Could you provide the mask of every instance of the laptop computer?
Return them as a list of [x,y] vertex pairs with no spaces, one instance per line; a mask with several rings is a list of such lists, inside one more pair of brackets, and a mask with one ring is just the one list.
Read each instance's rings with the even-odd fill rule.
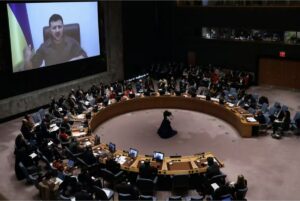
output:
[[131,148],[130,147],[129,153],[130,154],[128,154],[130,158],[136,158],[138,154],[138,150]]
[[110,142],[108,146],[109,147],[109,151],[112,153],[114,153],[116,150],[116,145]]
[[154,151],[153,154],[153,159],[157,161],[163,161],[164,157],[164,154],[162,152]]

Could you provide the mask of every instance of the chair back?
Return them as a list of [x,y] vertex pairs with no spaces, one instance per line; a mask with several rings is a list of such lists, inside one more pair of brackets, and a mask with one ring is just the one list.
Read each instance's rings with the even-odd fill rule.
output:
[[42,119],[39,113],[37,112],[32,114],[31,113],[32,120],[33,118],[34,123],[39,123],[43,120]]
[[213,183],[217,183],[219,186],[224,185],[225,185],[226,181],[225,178],[226,180],[227,175],[225,174],[218,174],[220,175],[216,175],[209,179],[209,183],[211,184]]
[[235,196],[237,200],[244,200],[246,196],[246,194],[248,190],[247,186],[246,188],[241,189],[237,189]]
[[150,195],[140,195],[139,198],[139,200],[146,200],[155,201],[156,199],[157,198]]
[[171,196],[166,200],[169,201],[178,201],[182,200],[182,197],[180,196]]
[[200,195],[196,196],[192,196],[190,197],[190,201],[203,201],[204,200],[204,196],[203,195]]
[[108,200],[111,198],[108,198],[106,194],[103,190],[102,188],[101,190],[101,188],[97,186],[93,186],[95,195],[95,199],[98,200]]
[[38,110],[38,112],[40,116],[41,119],[44,119],[46,113],[45,109],[42,108]]
[[188,191],[189,187],[189,175],[174,175],[172,179],[172,192],[176,194],[180,194],[180,195],[184,194]]
[[296,112],[296,113],[293,119],[295,121],[298,119],[300,119],[300,112]]
[[126,200],[134,200],[134,199],[133,195],[132,195],[128,193],[118,193],[118,199],[119,201]]
[[[64,25],[64,35],[66,35],[73,38],[74,39],[80,44],[80,27],[78,23],[74,23],[72,24],[68,24]],[[44,27],[43,28],[43,35],[44,41],[48,40],[51,36],[50,27],[48,26]]]
[[155,186],[153,180],[151,179],[143,178],[138,176],[136,182],[136,184],[141,194],[148,195],[153,195]]
[[110,183],[113,183],[114,179],[114,174],[109,170],[105,168],[101,169],[101,175],[104,180]]
[[264,113],[268,112],[268,106],[270,106],[266,103],[263,103],[261,109],[262,112]]
[[231,194],[225,194],[227,195],[222,195],[220,198],[221,201],[231,201],[232,199],[232,198]]

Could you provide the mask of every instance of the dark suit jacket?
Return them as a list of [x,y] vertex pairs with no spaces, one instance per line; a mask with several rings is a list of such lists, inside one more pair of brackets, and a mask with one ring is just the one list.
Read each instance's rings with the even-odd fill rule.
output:
[[150,166],[143,164],[139,167],[139,173],[140,177],[149,179],[153,179],[156,175],[157,173],[157,169],[149,165]]
[[213,165],[209,166],[208,166],[206,174],[207,178],[210,178],[216,175],[219,175],[220,174],[220,170],[219,166],[215,163]]

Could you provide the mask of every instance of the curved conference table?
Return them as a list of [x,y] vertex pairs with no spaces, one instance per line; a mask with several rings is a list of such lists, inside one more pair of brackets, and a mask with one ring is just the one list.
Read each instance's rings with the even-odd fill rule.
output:
[[[230,106],[229,104],[222,105],[215,99],[208,101],[203,96],[199,97],[177,96],[166,95],[162,96],[156,95],[157,96],[138,97],[114,103],[102,108],[96,113],[93,114],[89,124],[89,128],[92,132],[101,124],[115,116],[130,112],[139,110],[159,108],[168,108],[190,110],[205,113],[219,118],[224,120],[236,128],[236,129],[242,137],[251,137],[255,131],[259,124],[253,121],[253,115],[239,107]],[[117,150],[113,153],[109,152],[108,145],[103,143],[96,145],[95,142],[95,135],[89,135],[91,136],[78,137],[78,141],[84,146],[85,143],[92,147],[95,156],[99,156],[100,163],[105,163],[106,161],[107,155],[113,155],[121,165],[121,169],[131,172],[138,173],[140,165],[146,160],[150,160],[152,166],[158,167],[158,174],[161,175],[188,174],[202,173],[206,172],[207,166],[207,158],[212,156],[221,168],[225,165],[210,152],[201,153],[188,156],[176,156],[164,157],[164,160],[160,162],[154,161],[150,155],[139,155],[134,159],[129,157],[127,151],[121,150]]]
[[239,133],[243,137],[250,137],[255,133],[256,127],[260,124],[256,121],[247,121],[253,119],[253,115],[247,111],[239,107],[231,107],[227,104],[223,105],[218,103],[218,99],[211,100],[209,101],[205,100],[204,96],[194,98],[186,96],[177,96],[165,95],[163,96],[154,96],[140,97],[114,103],[102,109],[97,113],[93,117],[90,122],[90,129],[93,131],[101,124],[110,119],[118,115],[124,114],[130,112],[140,110],[160,108],[168,108],[189,110],[196,111],[208,114],[219,118],[227,122],[233,126]]

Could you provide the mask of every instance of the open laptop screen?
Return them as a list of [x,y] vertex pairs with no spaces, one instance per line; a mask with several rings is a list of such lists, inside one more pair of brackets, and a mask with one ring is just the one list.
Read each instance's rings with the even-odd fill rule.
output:
[[164,158],[164,154],[161,152],[154,151],[153,155],[153,159],[155,159],[157,161],[162,161]]
[[129,153],[129,157],[134,158],[136,158],[138,154],[138,150],[131,148],[130,147]]
[[108,148],[109,146],[109,151],[113,153],[116,151],[116,145],[110,142]]

